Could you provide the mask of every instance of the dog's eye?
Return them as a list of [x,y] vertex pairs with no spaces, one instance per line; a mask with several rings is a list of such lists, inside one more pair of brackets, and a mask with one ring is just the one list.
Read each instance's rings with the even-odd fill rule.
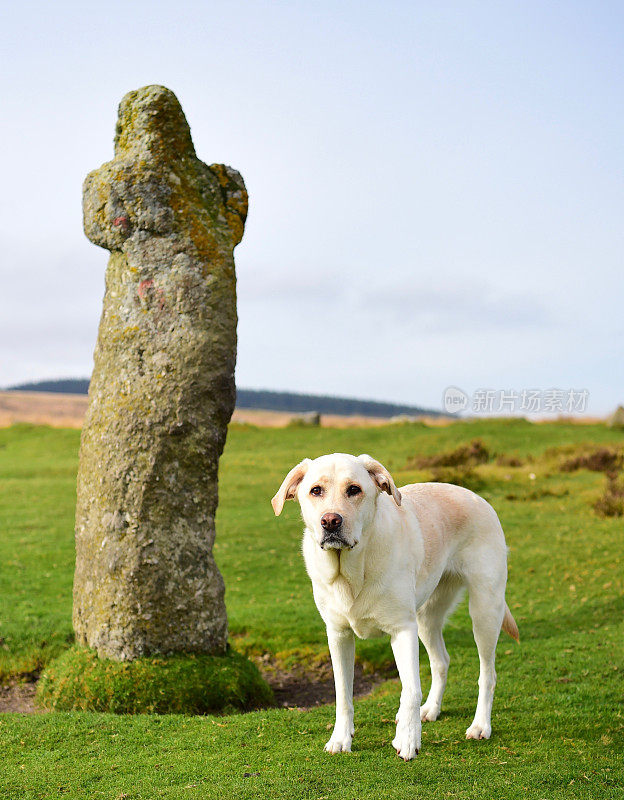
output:
[[311,495],[316,496],[320,496],[322,493],[322,487],[317,485],[311,488],[310,493]]
[[357,495],[361,493],[361,487],[360,487],[356,485],[351,485],[347,488],[346,492],[347,496],[352,497]]

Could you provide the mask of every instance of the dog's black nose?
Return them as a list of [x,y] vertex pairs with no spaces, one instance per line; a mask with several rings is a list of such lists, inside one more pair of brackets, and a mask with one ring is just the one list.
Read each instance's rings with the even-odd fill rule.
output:
[[340,527],[343,521],[343,519],[341,515],[334,513],[325,513],[321,518],[321,524],[324,530],[329,532],[333,532],[337,531]]

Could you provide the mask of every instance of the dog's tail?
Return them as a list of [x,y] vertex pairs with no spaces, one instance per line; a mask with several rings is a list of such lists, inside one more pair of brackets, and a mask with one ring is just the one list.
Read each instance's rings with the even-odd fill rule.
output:
[[505,611],[502,623],[502,629],[517,642],[519,643],[519,632],[517,624],[514,619],[507,604],[505,604]]

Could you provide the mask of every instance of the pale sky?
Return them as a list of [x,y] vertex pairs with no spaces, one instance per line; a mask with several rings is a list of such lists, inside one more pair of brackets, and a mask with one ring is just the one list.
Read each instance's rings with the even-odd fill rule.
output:
[[251,199],[246,234],[236,253],[239,288],[238,386],[351,396],[439,407],[444,389],[589,389],[591,413],[605,413],[624,400],[623,371],[624,221],[624,12],[617,2],[245,2],[139,2],[75,3],[5,3],[0,16],[2,149],[0,336],[0,387],[29,380],[90,375],[108,253],[89,243],[82,233],[81,185],[86,173],[111,159],[117,104],[125,92],[153,82],[166,85],[178,95],[189,121],[199,158],[229,164],[243,173]]

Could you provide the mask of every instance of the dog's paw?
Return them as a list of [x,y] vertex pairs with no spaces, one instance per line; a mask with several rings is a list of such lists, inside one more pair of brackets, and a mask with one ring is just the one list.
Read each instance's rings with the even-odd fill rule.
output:
[[412,760],[419,753],[421,746],[421,738],[420,721],[412,721],[405,723],[398,721],[396,735],[392,743],[392,745],[396,751],[399,757],[406,761]]
[[483,739],[489,739],[491,735],[491,725],[488,723],[481,723],[474,721],[470,727],[466,731],[466,738],[478,740]]
[[334,754],[344,752],[351,752],[352,735],[344,736],[337,736],[333,735],[326,744],[324,748],[327,753]]
[[440,707],[434,704],[429,704],[431,703],[427,702],[420,707],[420,715],[421,721],[435,721],[438,717],[440,713]]
[[351,752],[352,738],[354,734],[354,727],[352,721],[348,719],[338,720],[334,728],[330,739],[325,746],[325,751],[331,754],[343,752]]

